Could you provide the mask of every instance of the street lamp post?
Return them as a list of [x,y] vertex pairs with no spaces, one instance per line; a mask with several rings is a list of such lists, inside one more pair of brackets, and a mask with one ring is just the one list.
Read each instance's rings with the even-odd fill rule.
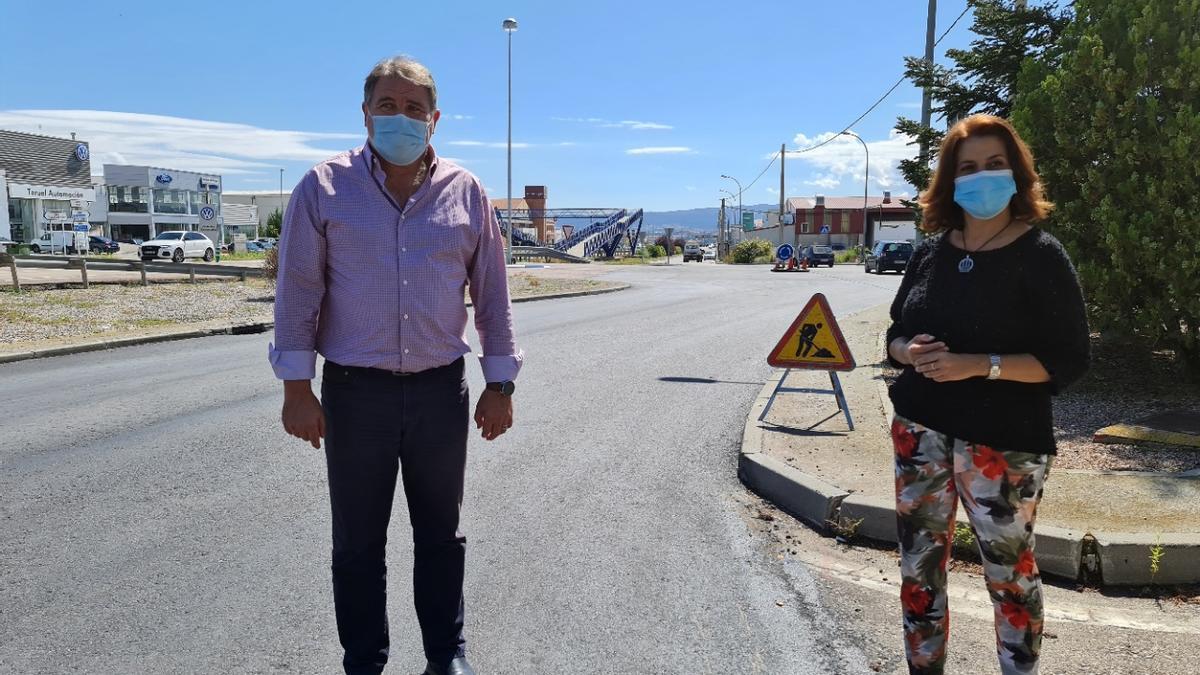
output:
[[[726,248],[725,254],[728,255],[728,249],[731,245],[731,238],[730,225],[727,217],[725,220],[725,229],[722,233],[722,241]],[[730,207],[737,196],[735,194],[727,190],[723,189],[719,189],[719,191],[727,195],[728,195],[729,200]],[[739,223],[737,224],[740,228],[740,215],[739,218]],[[720,250],[720,245],[718,247]]]
[[[737,226],[745,228],[742,224],[743,217],[742,212],[742,195],[743,189],[739,180],[731,176],[722,174],[722,178],[731,180],[736,183],[739,189],[737,196],[738,196],[738,213]],[[731,244],[730,240],[729,244]]]
[[507,235],[507,264],[513,264],[513,233],[514,225],[512,213],[512,77],[512,35],[518,28],[518,22],[512,17],[503,20],[502,27],[508,36],[508,128],[507,151],[507,219],[508,230]]
[[868,195],[869,165],[869,150],[868,146],[862,138],[857,134],[848,130],[843,132],[839,135],[846,135],[854,137],[863,145],[865,154],[864,183],[863,219],[864,241],[867,231]]

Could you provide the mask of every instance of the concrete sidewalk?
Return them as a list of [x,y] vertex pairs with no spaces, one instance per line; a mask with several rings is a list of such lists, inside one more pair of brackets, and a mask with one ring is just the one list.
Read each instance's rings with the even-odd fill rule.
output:
[[[838,320],[858,364],[856,371],[839,374],[856,427],[851,432],[831,395],[780,393],[763,422],[756,421],[784,371],[777,371],[764,388],[747,418],[739,470],[744,481],[760,494],[818,528],[828,528],[828,523],[861,521],[856,534],[880,541],[895,542],[893,450],[888,429],[892,413],[879,363],[883,353],[881,334],[888,324],[886,305]],[[1045,573],[1069,579],[1088,580],[1106,585],[1181,584],[1200,583],[1200,471],[1179,474],[1052,469],[1038,515],[1037,536],[1039,565]],[[790,388],[829,388],[829,378],[825,372],[791,370],[784,385]],[[1161,546],[1157,573],[1151,571],[1151,549]]]

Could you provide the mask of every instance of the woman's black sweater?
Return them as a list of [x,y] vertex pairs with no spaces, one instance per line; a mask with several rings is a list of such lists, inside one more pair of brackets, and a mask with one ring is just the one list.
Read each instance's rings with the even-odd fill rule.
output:
[[950,352],[980,354],[1033,354],[1051,375],[1051,382],[1036,384],[973,377],[960,381],[938,383],[887,356],[892,364],[905,370],[889,391],[897,414],[938,432],[998,449],[1055,455],[1051,397],[1082,376],[1089,365],[1089,333],[1081,289],[1074,269],[1063,247],[1053,236],[1035,227],[1002,248],[970,254],[975,264],[971,272],[960,272],[957,265],[967,252],[952,245],[945,235],[924,240],[914,251],[891,309],[892,322],[886,340],[926,333],[947,344]]

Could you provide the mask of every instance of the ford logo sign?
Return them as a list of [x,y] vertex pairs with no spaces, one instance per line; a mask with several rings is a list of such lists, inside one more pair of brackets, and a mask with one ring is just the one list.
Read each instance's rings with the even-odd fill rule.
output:
[[171,183],[173,179],[170,175],[165,173],[161,173],[155,177],[156,182],[166,185]]

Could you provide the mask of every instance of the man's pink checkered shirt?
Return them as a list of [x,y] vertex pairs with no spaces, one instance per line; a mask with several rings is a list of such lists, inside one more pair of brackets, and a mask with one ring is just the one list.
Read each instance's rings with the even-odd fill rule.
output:
[[293,191],[282,230],[275,310],[275,341],[268,354],[276,376],[283,380],[313,379],[317,353],[339,364],[415,373],[451,363],[471,350],[465,336],[467,317],[463,288],[469,289],[482,350],[481,365],[488,383],[516,379],[523,357],[515,345],[501,231],[479,179],[452,162],[439,158],[428,148],[429,172],[423,184],[401,209],[384,187],[385,175],[369,144],[325,160],[307,173]]

